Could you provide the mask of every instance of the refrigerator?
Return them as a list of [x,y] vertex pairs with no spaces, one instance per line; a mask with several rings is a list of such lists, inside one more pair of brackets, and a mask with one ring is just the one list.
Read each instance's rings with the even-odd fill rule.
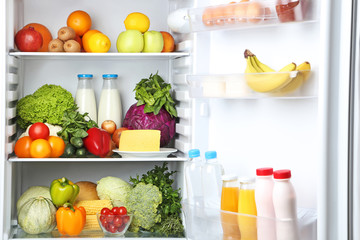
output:
[[[174,186],[180,188],[185,200],[186,189],[183,169],[190,149],[199,148],[202,155],[209,150],[216,150],[225,173],[233,173],[239,176],[255,176],[255,168],[270,167],[277,169],[292,169],[291,180],[296,192],[297,205],[304,215],[304,222],[300,222],[302,239],[358,239],[359,207],[358,125],[359,121],[358,46],[357,1],[313,0],[301,1],[301,18],[285,23],[279,21],[275,9],[276,1],[260,1],[270,12],[258,22],[241,22],[204,25],[202,19],[204,11],[209,7],[225,6],[230,1],[220,0],[158,0],[154,1],[94,0],[63,1],[33,0],[4,0],[1,4],[1,92],[1,163],[0,212],[2,217],[0,227],[1,239],[30,238],[22,235],[17,222],[16,201],[25,190],[32,186],[49,185],[52,180],[65,176],[74,181],[86,180],[95,182],[105,176],[116,176],[124,179],[145,173],[156,165],[168,162],[169,169],[178,171]],[[14,145],[21,132],[16,123],[16,102],[45,84],[57,84],[68,90],[74,97],[77,87],[77,73],[89,73],[94,75],[93,84],[98,102],[102,85],[102,73],[118,73],[117,85],[121,96],[123,117],[130,106],[136,102],[133,90],[139,80],[157,72],[171,85],[178,113],[176,124],[176,134],[170,146],[178,151],[170,157],[158,158],[44,158],[17,158],[14,154]],[[71,12],[79,9],[88,12],[92,19],[92,29],[99,29],[111,39],[111,47],[108,53],[56,53],[20,52],[15,49],[14,36],[24,25],[33,22],[41,23],[48,27],[55,38],[58,29],[66,25],[66,18]],[[248,48],[264,63],[277,70],[292,62],[298,64],[307,61],[312,65],[309,79],[295,91],[288,94],[261,93],[251,90],[246,84],[246,61],[243,53]],[[120,32],[125,31],[124,20],[130,12],[142,12],[150,18],[150,30],[170,32],[175,37],[176,51],[169,53],[117,53],[116,40]],[[184,213],[185,239],[208,239],[190,232],[195,226],[189,227]],[[93,236],[79,236],[91,240]]]

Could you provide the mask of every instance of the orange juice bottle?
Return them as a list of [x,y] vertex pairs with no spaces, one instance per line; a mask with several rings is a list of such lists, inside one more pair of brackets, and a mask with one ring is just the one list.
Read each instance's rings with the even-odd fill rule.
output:
[[241,240],[257,240],[256,216],[257,214],[255,200],[255,179],[251,178],[244,178],[239,180],[240,184],[239,194],[238,209],[238,223],[240,231],[241,236]]
[[223,185],[222,183],[221,206],[221,217],[223,232],[223,240],[228,240],[232,239],[236,240],[240,240],[240,233],[237,221],[238,203],[238,199],[239,189],[236,175],[225,175],[222,177]]

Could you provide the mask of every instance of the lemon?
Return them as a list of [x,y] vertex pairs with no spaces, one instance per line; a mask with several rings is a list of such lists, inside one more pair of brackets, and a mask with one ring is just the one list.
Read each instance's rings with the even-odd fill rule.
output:
[[111,46],[111,42],[109,38],[104,34],[100,32],[92,34],[88,40],[88,45],[90,52],[97,53],[104,53],[109,51]]
[[134,13],[130,13],[126,18],[124,22],[126,30],[138,30],[142,33],[146,32],[149,28],[150,26],[150,21],[149,19],[145,14],[137,12],[132,12]]

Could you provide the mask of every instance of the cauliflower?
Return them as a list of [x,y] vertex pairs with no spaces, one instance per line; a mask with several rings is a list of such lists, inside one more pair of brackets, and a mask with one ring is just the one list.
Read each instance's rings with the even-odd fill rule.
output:
[[[62,130],[62,127],[60,126],[54,125],[47,123],[45,123],[46,127],[47,125],[50,131],[50,136],[58,136],[58,134],[57,133]],[[31,126],[32,125],[28,126],[25,132],[21,134],[19,138],[26,136],[29,136],[29,129]]]
[[125,181],[120,178],[109,176],[99,180],[96,188],[98,195],[101,200],[103,199],[107,199],[111,200],[113,205],[116,206],[124,206],[125,201],[128,195],[132,188],[132,187],[129,183]]
[[129,231],[135,232],[139,231],[140,227],[146,230],[150,230],[155,224],[161,221],[161,216],[158,212],[158,207],[162,201],[162,194],[157,186],[151,184],[139,183],[132,189],[126,201],[126,206],[129,212],[133,213],[133,220],[130,226]]

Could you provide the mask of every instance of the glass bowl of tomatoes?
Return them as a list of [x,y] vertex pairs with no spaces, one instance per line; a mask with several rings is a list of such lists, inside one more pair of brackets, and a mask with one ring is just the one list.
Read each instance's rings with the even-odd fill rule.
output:
[[132,214],[128,213],[126,208],[124,207],[114,207],[110,210],[109,208],[103,208],[100,213],[97,213],[97,218],[100,226],[105,235],[118,236],[123,236],[126,232],[131,223],[132,219]]

